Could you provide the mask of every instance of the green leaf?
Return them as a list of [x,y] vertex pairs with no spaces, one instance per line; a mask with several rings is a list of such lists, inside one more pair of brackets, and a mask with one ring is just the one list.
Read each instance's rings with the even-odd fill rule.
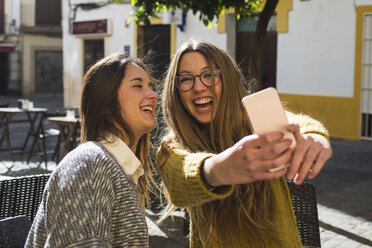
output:
[[[135,17],[137,22],[143,21],[147,23],[149,18],[155,15],[156,12],[162,12],[165,10],[170,10],[176,8],[182,8],[187,13],[190,9],[193,14],[199,13],[199,18],[203,23],[206,27],[210,27],[211,23],[214,18],[218,18],[219,14],[225,14],[227,9],[231,7],[235,8],[235,12],[238,19],[242,16],[246,16],[251,14],[255,12],[262,0],[156,0],[158,1],[150,0],[131,0],[132,6],[137,4],[138,10],[134,12]],[[112,0],[115,1],[123,1],[121,0]]]

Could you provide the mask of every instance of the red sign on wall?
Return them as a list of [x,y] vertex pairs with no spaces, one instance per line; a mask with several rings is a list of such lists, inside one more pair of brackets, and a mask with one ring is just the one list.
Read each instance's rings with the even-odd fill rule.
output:
[[85,21],[73,22],[72,33],[74,35],[105,35],[109,33],[108,30],[108,20],[106,19],[102,19],[104,20]]

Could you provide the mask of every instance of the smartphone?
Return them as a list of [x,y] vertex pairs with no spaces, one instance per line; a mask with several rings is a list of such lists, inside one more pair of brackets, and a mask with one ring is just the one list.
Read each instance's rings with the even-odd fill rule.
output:
[[[295,136],[287,130],[289,123],[282,104],[280,100],[279,94],[275,88],[270,87],[250,95],[245,96],[242,100],[243,105],[247,113],[248,117],[249,123],[252,133],[257,134],[262,134],[275,131],[280,131],[284,133],[283,139],[287,138],[292,140],[291,146],[289,147],[294,148],[296,145]],[[270,170],[270,172],[274,172],[281,169],[287,165],[283,165],[283,166]]]

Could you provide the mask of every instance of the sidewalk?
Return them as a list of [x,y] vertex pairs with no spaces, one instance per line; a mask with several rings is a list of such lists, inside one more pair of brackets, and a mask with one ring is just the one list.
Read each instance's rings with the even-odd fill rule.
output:
[[[322,247],[329,248],[357,248],[372,247],[372,141],[352,141],[340,139],[332,139],[332,146],[335,154],[328,162],[318,177],[312,181],[317,191],[318,209]],[[187,247],[188,239],[182,234],[183,224],[181,217],[175,217],[173,222],[170,218],[158,227],[153,221],[159,217],[150,213],[148,221],[151,248],[180,248]],[[36,155],[28,166],[25,161],[25,156],[21,157],[17,156],[16,164],[11,163],[7,152],[0,152],[0,179],[18,176],[45,173],[50,173],[57,165],[49,161],[47,171],[43,163],[38,166],[40,160]],[[46,98],[30,98],[34,103],[35,107],[45,107],[52,110],[63,110],[62,98]],[[24,137],[21,124],[11,129],[12,137],[12,144],[16,145],[21,144]],[[4,102],[10,102],[10,106],[16,106],[17,98],[0,96],[0,104]]]

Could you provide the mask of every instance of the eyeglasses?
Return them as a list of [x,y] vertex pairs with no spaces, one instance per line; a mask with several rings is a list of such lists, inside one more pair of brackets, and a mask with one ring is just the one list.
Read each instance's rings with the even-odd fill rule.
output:
[[207,87],[213,87],[211,86],[216,85],[220,82],[221,76],[221,74],[219,69],[212,70],[214,71],[208,70],[203,72],[198,75],[187,74],[183,74],[175,77],[175,82],[177,86],[178,89],[185,92],[191,90],[194,86],[196,77],[199,77],[200,81]]

